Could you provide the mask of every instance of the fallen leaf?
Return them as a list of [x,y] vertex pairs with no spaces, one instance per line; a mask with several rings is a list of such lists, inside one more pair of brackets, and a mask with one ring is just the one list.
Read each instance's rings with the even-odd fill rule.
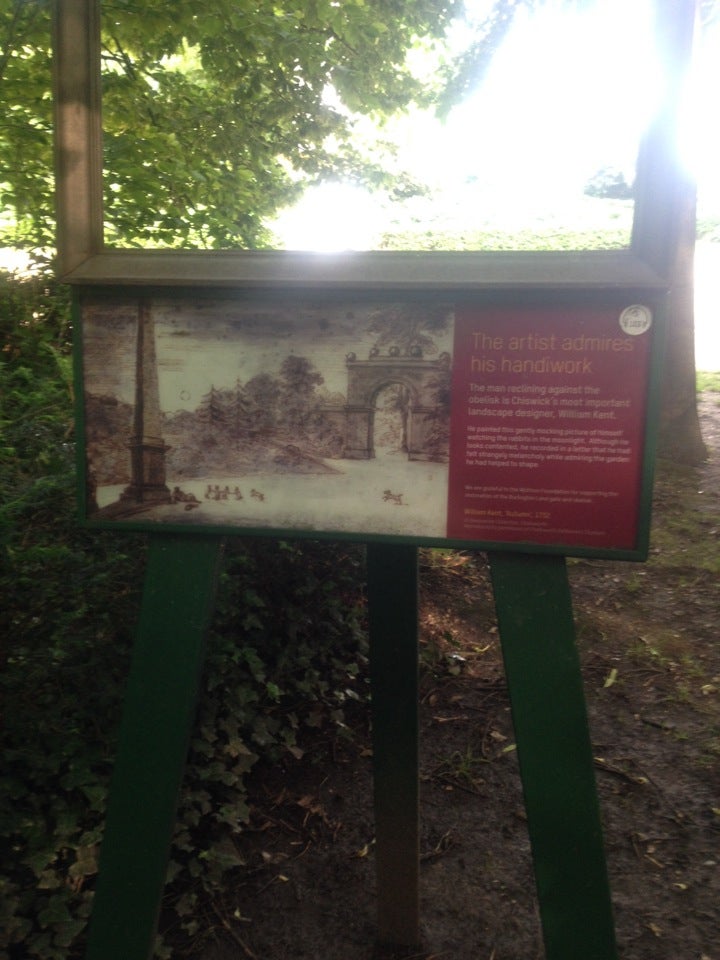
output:
[[271,853],[266,851],[262,851],[261,854],[263,861],[268,864],[276,864],[288,859],[288,854],[281,852]]
[[351,855],[351,859],[360,859],[365,857],[369,854],[371,847],[376,843],[375,838]]
[[618,670],[616,668],[612,668],[607,676],[603,685],[604,689],[606,689],[610,687],[616,682],[618,674]]

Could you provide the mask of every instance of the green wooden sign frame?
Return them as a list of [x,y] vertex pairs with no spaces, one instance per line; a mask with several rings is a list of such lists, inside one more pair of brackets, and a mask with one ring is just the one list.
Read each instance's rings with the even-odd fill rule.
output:
[[[75,288],[78,306],[86,296],[187,296],[188,289],[203,296],[420,298],[437,297],[484,310],[490,305],[647,304],[660,317],[662,294],[671,284],[683,202],[675,148],[681,82],[690,59],[695,11],[694,0],[656,0],[657,40],[666,62],[660,106],[644,140],[638,161],[633,232],[629,250],[585,253],[378,253],[335,256],[270,252],[105,251],[103,243],[99,0],[54,0],[56,154],[59,274]],[[442,545],[488,549],[524,792],[547,960],[617,960],[617,951],[587,717],[575,641],[565,557],[567,545],[442,538]],[[100,871],[88,941],[87,960],[147,960],[152,952],[179,789],[203,664],[203,642],[212,607],[224,533],[239,531],[221,526],[202,533],[175,528],[152,532],[143,600],[109,802]],[[420,950],[419,883],[417,625],[418,542],[433,544],[433,538],[368,537],[358,531],[354,535],[366,541],[371,662],[378,894],[378,942]],[[574,554],[643,559],[647,545],[660,358],[658,337],[649,369],[639,532],[631,550],[596,552],[577,547]],[[78,393],[83,393],[83,350],[77,345]],[[311,531],[292,535],[335,538],[336,531]],[[83,479],[82,510],[87,514],[88,484]],[[79,472],[85,477],[84,451]]]
[[[100,0],[55,0],[58,247],[59,272],[84,298],[91,292],[188,297],[188,293],[273,299],[288,297],[442,298],[452,304],[465,300],[479,304],[506,299],[518,304],[529,299],[545,305],[568,300],[587,305],[615,297],[620,305],[648,302],[662,321],[661,296],[669,285],[678,221],[679,190],[672,153],[679,80],[692,40],[691,0],[668,6],[658,0],[658,44],[671,53],[661,106],[643,144],[638,163],[634,225],[630,248],[620,251],[541,253],[407,253],[383,252],[323,255],[277,251],[214,251],[106,250],[103,241],[100,58]],[[403,536],[401,542],[639,560],[647,556],[655,428],[657,419],[661,340],[656,331],[651,370],[647,374],[646,419],[637,492],[636,535],[631,544],[567,542],[559,532],[554,538],[512,537],[480,531],[477,535]],[[285,529],[283,525],[241,523],[243,531],[254,534],[337,537],[342,531],[311,523],[311,531]],[[81,515],[100,525],[108,520],[88,510],[87,464],[80,465]],[[394,536],[356,528],[350,534],[380,542],[396,542]],[[233,525],[205,523],[202,530],[212,534],[237,532]],[[125,522],[126,529],[147,529],[138,518]],[[78,340],[78,367],[82,362],[82,348]],[[79,383],[78,396],[82,401],[84,390]]]
[[[81,514],[91,526],[136,530],[305,537],[640,560],[647,556],[664,319],[660,290],[627,288],[487,294],[450,286],[444,293],[358,290],[331,293],[319,285],[312,292],[186,288],[79,288],[76,300],[76,386]],[[314,429],[287,426],[263,436],[257,413],[248,408],[238,370],[253,384],[259,373],[281,393],[281,356],[305,365],[317,380],[334,375],[345,393],[330,394],[333,404],[313,406]],[[398,383],[409,397],[402,458],[374,458],[372,424],[377,392]],[[369,326],[415,329],[423,315],[442,328],[443,354],[424,356],[421,348],[371,347],[368,358],[349,352]],[[633,303],[649,304],[653,328],[636,337],[622,333],[617,318]],[[164,435],[160,392],[170,392],[180,433]],[[491,324],[495,332],[485,352],[476,332],[461,337],[456,327],[463,317],[468,330]],[[492,514],[478,534],[464,533],[463,514]],[[466,458],[489,446],[495,459],[468,466]],[[213,395],[236,407],[235,414],[211,407]],[[230,388],[222,392],[222,363],[226,357]],[[156,331],[169,357],[156,359]],[[535,440],[535,454],[523,453],[520,441]],[[226,431],[244,418],[245,425],[232,440]],[[165,391],[163,363],[176,386]],[[511,335],[519,323],[532,335]],[[598,323],[610,336],[595,337]],[[455,344],[445,328],[455,324]],[[495,376],[474,368],[492,366]],[[540,374],[513,371],[538,367]],[[492,350],[502,343],[516,350]],[[562,372],[547,373],[550,363]]]

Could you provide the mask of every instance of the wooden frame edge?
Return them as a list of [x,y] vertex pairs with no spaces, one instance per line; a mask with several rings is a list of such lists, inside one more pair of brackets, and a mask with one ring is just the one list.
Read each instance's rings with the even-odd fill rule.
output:
[[250,285],[306,288],[326,285],[331,288],[437,288],[496,289],[525,287],[577,289],[584,285],[592,289],[631,286],[659,288],[671,274],[670,243],[678,228],[678,168],[671,135],[677,128],[680,82],[690,62],[696,15],[696,0],[655,0],[657,45],[667,59],[661,101],[655,121],[644,138],[638,159],[637,188],[630,249],[617,251],[473,253],[467,252],[428,253],[304,254],[281,251],[259,251],[103,250],[103,217],[100,34],[100,0],[53,0],[53,26],[56,142],[58,273],[65,282],[83,284],[176,284],[180,282],[222,287]]
[[115,251],[86,258],[62,278],[70,284],[84,286],[188,286],[230,288],[357,290],[435,291],[442,292],[509,290],[607,290],[633,288],[661,291],[667,289],[666,279],[630,250],[566,252],[411,252],[379,251],[330,254],[286,251],[154,251]]
[[63,277],[103,250],[103,220],[101,91],[100,80],[100,23],[99,0],[53,0],[53,64],[55,139],[57,242],[58,274]]

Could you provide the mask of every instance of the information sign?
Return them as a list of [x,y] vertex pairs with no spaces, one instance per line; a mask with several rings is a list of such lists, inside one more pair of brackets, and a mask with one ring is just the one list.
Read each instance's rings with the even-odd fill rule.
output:
[[511,306],[434,298],[271,296],[125,293],[119,297],[93,291],[81,297],[83,437],[86,517],[91,521],[148,528],[169,527],[399,539],[408,542],[576,551],[638,553],[643,535],[643,485],[652,345],[657,324],[650,303],[626,301]]
[[653,313],[647,305],[634,304],[623,307],[603,306],[462,309],[456,312],[452,391],[453,401],[449,481],[448,536],[456,538],[531,542],[543,544],[633,549],[638,539]]

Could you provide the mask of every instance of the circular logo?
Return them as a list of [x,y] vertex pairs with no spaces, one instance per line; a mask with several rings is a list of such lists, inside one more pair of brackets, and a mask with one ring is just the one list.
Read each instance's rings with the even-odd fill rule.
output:
[[647,306],[641,305],[631,305],[624,309],[620,315],[619,320],[620,328],[627,334],[635,336],[642,334],[649,330],[652,324],[652,312]]

